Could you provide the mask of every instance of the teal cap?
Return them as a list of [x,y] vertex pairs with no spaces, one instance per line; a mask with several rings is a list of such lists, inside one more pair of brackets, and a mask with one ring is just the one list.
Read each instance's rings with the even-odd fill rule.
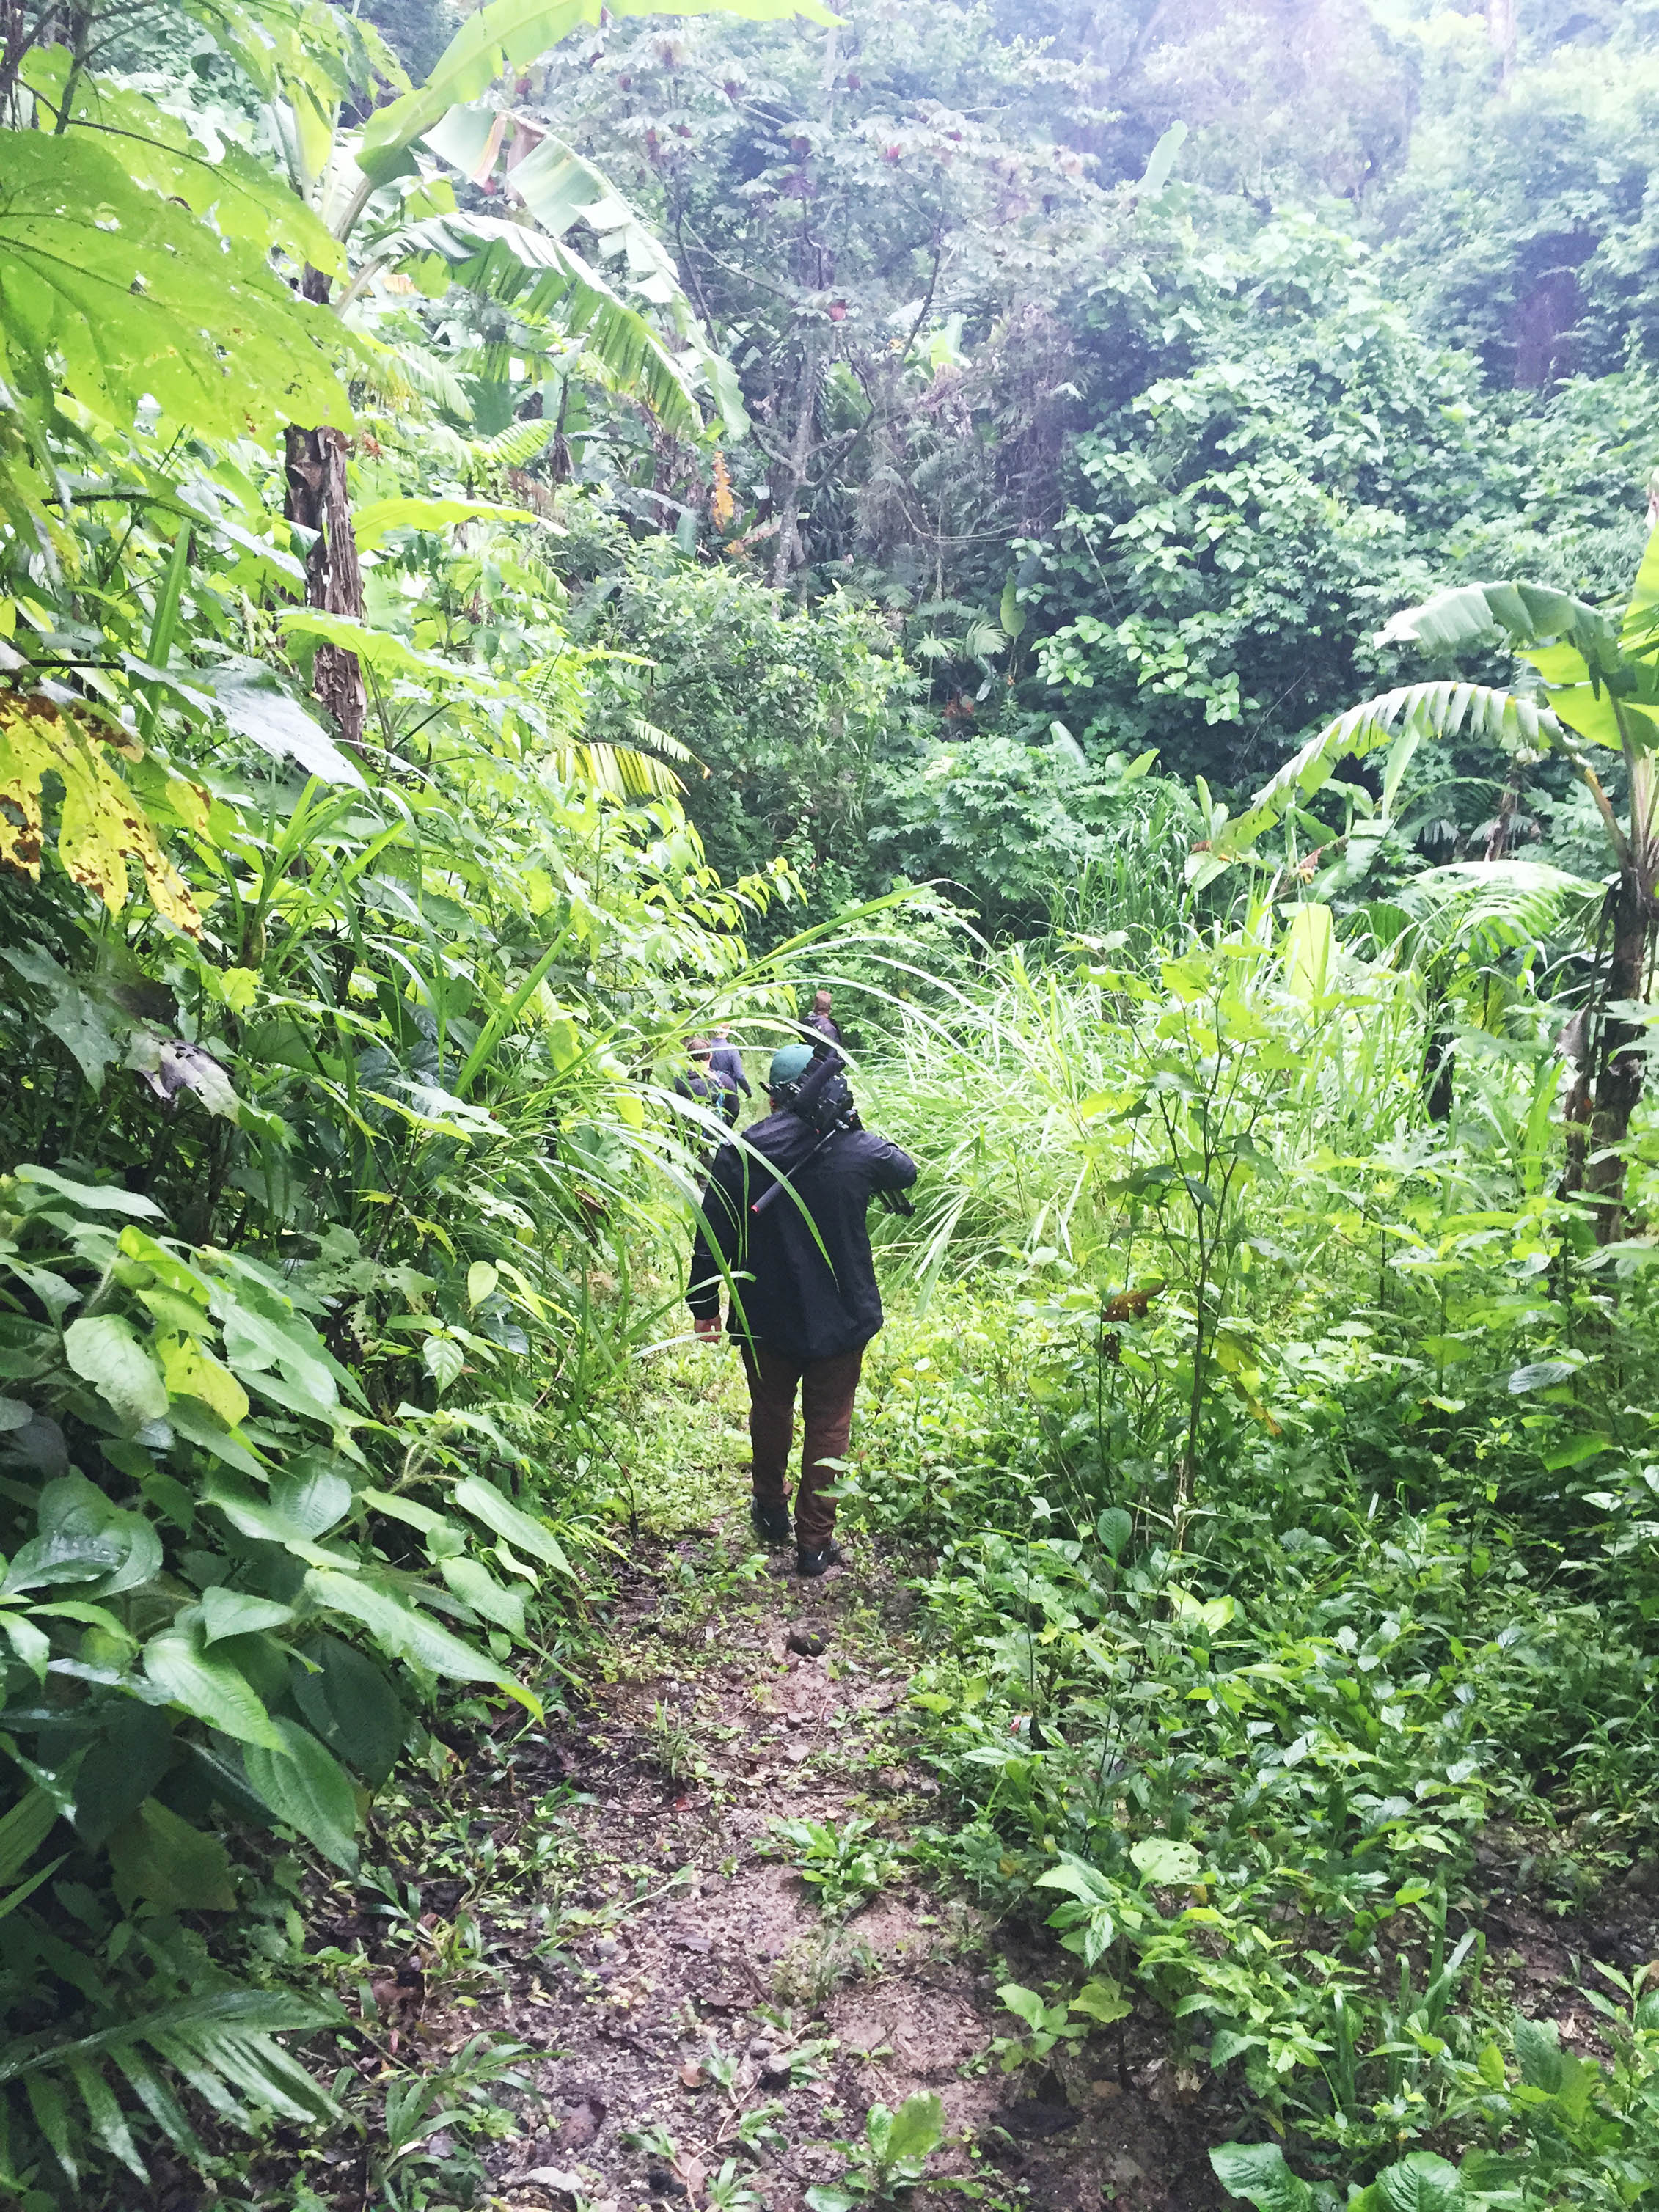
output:
[[802,1042],[786,1045],[775,1053],[770,1062],[768,1080],[768,1091],[775,1095],[799,1080],[811,1064],[815,1055],[814,1048]]

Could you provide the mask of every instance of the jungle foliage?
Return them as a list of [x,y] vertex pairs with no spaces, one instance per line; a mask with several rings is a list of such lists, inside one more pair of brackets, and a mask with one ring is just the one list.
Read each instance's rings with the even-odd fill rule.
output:
[[[1056,1983],[1011,2008],[1048,2051],[1155,2008],[1274,2140],[1221,2154],[1220,2182],[1258,2203],[1633,2204],[1656,2188],[1654,1994],[1609,1958],[1583,2027],[1532,2017],[1486,1959],[1484,1830],[1565,1909],[1629,1876],[1654,1805],[1649,993],[1656,896],[1654,564],[1641,516],[1656,438],[1649,138],[1659,53],[1650,7],[1112,0],[1088,9],[732,0],[671,19],[650,0],[335,9],[321,0],[88,4],[0,13],[0,2188],[31,2211],[146,2202],[183,2168],[252,2203],[317,2202],[301,2144],[363,2142],[360,2201],[466,2203],[484,2171],[427,2142],[487,2129],[517,2052],[482,2041],[438,2077],[399,2071],[362,1956],[319,1938],[331,1884],[427,1942],[386,1843],[463,1785],[446,1732],[539,1719],[584,1664],[595,1590],[641,1505],[618,1449],[637,1364],[673,1326],[679,1247],[706,1130],[672,1085],[690,1029],[724,1015],[763,1049],[811,960],[855,984],[883,1117],[927,1164],[914,1221],[885,1232],[918,1309],[857,1443],[854,1502],[914,1554],[937,1647],[918,1703],[963,1820],[929,1848],[1002,1908],[1054,1917]],[[870,2193],[903,2165],[872,2115]],[[925,880],[935,895],[889,932],[879,903]]]

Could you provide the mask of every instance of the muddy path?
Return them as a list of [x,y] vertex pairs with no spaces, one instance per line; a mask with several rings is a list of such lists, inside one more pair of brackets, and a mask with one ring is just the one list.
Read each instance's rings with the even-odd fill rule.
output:
[[843,1918],[825,1912],[775,1834],[777,1820],[869,1823],[872,1846],[889,1856],[951,1814],[919,1752],[907,1698],[921,1644],[910,1594],[856,1542],[846,1567],[810,1585],[784,1570],[793,1553],[755,1554],[741,1474],[732,1471],[697,1529],[637,1543],[609,1613],[598,1670],[559,1720],[512,1745],[483,1741],[456,1781],[471,1799],[470,1856],[542,1869],[503,1887],[480,1862],[446,1884],[428,1868],[426,1942],[441,1949],[447,1917],[470,1911],[484,1972],[410,1992],[406,2027],[434,2064],[489,2028],[530,2045],[524,2124],[489,2148],[492,2203],[517,2211],[612,2212],[656,2203],[669,2212],[799,2212],[807,2187],[839,2181],[870,2107],[931,2090],[942,2100],[950,2132],[929,2172],[970,2179],[992,2203],[1186,2212],[1221,2204],[1206,2152],[1233,2128],[1212,2087],[1169,2062],[1151,2021],[1104,2030],[1048,2068],[1005,2074],[992,2042],[1019,2030],[994,1993],[1008,1979],[1040,1988],[1064,1963],[1036,1931],[990,1925],[963,1894],[923,1882],[902,1856],[872,1900]]

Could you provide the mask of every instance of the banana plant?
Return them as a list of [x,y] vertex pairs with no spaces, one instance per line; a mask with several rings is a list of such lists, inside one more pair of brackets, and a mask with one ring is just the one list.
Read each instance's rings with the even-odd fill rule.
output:
[[[708,381],[735,428],[736,380],[702,336],[666,255],[642,252],[647,233],[611,185],[555,140],[535,149],[517,195],[532,222],[461,215],[451,186],[416,155],[421,143],[479,183],[490,173],[504,138],[504,114],[477,115],[477,104],[495,86],[539,61],[574,27],[599,21],[600,0],[490,0],[467,19],[423,83],[404,88],[357,133],[342,133],[343,100],[326,112],[310,74],[278,74],[270,111],[297,192],[319,211],[343,252],[377,193],[410,183],[369,266],[347,286],[339,306],[349,311],[378,276],[394,273],[433,291],[454,283],[538,317],[557,308],[563,325],[622,388],[644,400],[670,432],[696,436],[702,428],[693,380]],[[289,517],[313,532],[307,569],[307,604],[359,621],[363,609],[345,474],[346,443],[336,428],[288,431]],[[632,270],[642,257],[649,265],[635,287],[647,304],[669,313],[684,352],[677,357],[645,315],[625,302],[563,238],[580,218],[605,238],[621,232]],[[349,744],[361,740],[368,703],[360,666],[351,653],[325,642],[316,654],[314,684]],[[693,0],[690,7],[653,0],[619,0],[612,15],[720,11],[764,21],[799,14],[827,25],[836,20],[819,0]],[[307,269],[307,295],[327,300],[329,276]],[[322,0],[307,0],[304,16],[333,17]]]
[[[1396,793],[1411,756],[1425,738],[1495,744],[1523,764],[1553,754],[1568,761],[1589,792],[1602,823],[1613,868],[1602,909],[1595,994],[1582,1019],[1570,1024],[1565,1042],[1576,1072],[1566,1103],[1567,1192],[1582,1191],[1595,1208],[1597,1243],[1617,1242],[1624,1218],[1625,1145],[1644,1084],[1650,957],[1659,918],[1659,531],[1650,537],[1626,608],[1616,616],[1564,592],[1518,580],[1458,586],[1395,616],[1376,638],[1380,645],[1411,643],[1441,657],[1490,648],[1500,639],[1535,673],[1524,693],[1443,679],[1400,688],[1355,707],[1328,724],[1278,772],[1236,820],[1215,808],[1192,875],[1195,886],[1256,855],[1258,842],[1329,782],[1339,763],[1388,748],[1384,793]],[[1597,767],[1610,755],[1623,765],[1626,793],[1622,819]]]
[[[674,435],[702,434],[699,386],[713,393],[730,430],[742,426],[735,375],[704,338],[669,258],[613,186],[561,142],[546,137],[513,172],[518,219],[462,215],[441,163],[482,183],[501,153],[509,117],[483,103],[503,77],[532,66],[579,24],[599,22],[598,0],[493,0],[468,18],[425,82],[413,87],[373,27],[317,0],[192,0],[191,9],[257,92],[285,178],[234,140],[195,140],[181,120],[121,79],[96,73],[62,45],[33,44],[15,62],[17,118],[47,127],[5,133],[8,170],[29,157],[0,221],[0,369],[23,404],[0,410],[0,509],[48,549],[60,534],[52,509],[28,490],[72,426],[52,402],[52,356],[64,360],[70,390],[103,419],[128,422],[148,391],[195,429],[284,427],[288,520],[307,532],[305,598],[311,608],[361,622],[364,609],[346,475],[350,409],[343,379],[387,358],[364,319],[368,293],[387,275],[432,293],[457,283],[574,337],[613,387],[641,400]],[[350,745],[362,740],[368,702],[354,654],[325,641],[316,653],[314,685]],[[619,0],[611,15],[726,11],[759,21],[799,15],[834,23],[822,0]],[[567,241],[580,222],[623,264],[629,300]],[[268,260],[272,247],[304,271],[297,301]],[[51,250],[70,214],[81,224],[75,261]],[[349,247],[367,216],[371,250],[354,276]],[[394,95],[357,130],[347,119],[386,91]],[[118,228],[93,218],[118,205]]]

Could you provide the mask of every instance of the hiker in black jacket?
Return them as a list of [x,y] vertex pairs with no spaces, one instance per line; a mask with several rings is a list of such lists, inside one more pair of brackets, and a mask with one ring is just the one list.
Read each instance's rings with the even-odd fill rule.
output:
[[[714,1250],[737,1283],[727,1325],[742,1353],[750,1388],[754,1520],[766,1540],[787,1544],[791,1534],[787,1481],[797,1388],[800,1390],[805,1434],[794,1527],[800,1573],[815,1577],[837,1561],[834,1501],[824,1495],[845,1453],[864,1347],[881,1328],[884,1318],[866,1224],[868,1202],[879,1192],[904,1190],[916,1180],[917,1165],[901,1148],[858,1125],[856,1115],[826,1139],[787,1105],[815,1058],[811,1047],[793,1043],[774,1054],[766,1085],[775,1111],[748,1128],[742,1146],[728,1141],[718,1152],[703,1200],[703,1221],[694,1248],[687,1297],[700,1337],[718,1337],[722,1274]],[[757,1215],[752,1207],[783,1176],[787,1187]]]

